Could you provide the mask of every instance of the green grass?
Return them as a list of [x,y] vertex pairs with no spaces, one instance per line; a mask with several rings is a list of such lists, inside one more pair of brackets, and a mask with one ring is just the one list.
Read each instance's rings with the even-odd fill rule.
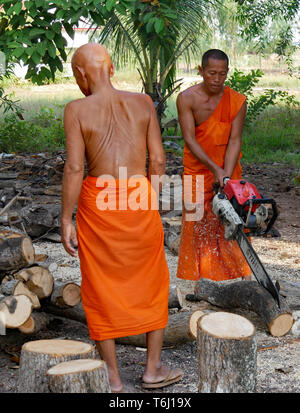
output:
[[265,111],[253,124],[245,128],[243,135],[243,144],[242,148],[244,161],[251,163],[274,163],[274,162],[296,166],[300,167],[300,118],[299,109],[289,109],[282,106],[277,106]]

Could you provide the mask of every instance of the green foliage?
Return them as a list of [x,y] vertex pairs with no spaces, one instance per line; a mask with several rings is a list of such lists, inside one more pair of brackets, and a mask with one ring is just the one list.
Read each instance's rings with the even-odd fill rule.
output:
[[63,124],[62,119],[58,119],[51,108],[43,107],[32,120],[22,120],[15,114],[8,114],[0,123],[0,147],[3,152],[19,152],[54,151],[63,148],[65,139]]
[[246,74],[239,70],[235,69],[233,73],[226,82],[226,85],[243,94],[247,97],[247,111],[246,124],[250,124],[254,122],[261,113],[267,108],[275,105],[280,101],[290,108],[295,107],[299,105],[294,95],[290,95],[286,91],[270,89],[265,89],[260,95],[254,95],[254,88],[258,83],[263,74],[260,70],[251,70],[251,73]]

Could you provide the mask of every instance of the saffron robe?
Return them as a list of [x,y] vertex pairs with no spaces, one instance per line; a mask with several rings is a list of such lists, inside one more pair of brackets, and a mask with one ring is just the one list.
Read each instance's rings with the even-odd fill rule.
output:
[[[187,221],[187,211],[184,207],[184,199],[183,204],[182,226],[177,274],[178,279],[197,280],[201,277],[217,281],[232,279],[251,274],[251,270],[235,240],[229,241],[225,239],[223,226],[220,219],[216,217],[212,210],[213,189],[214,177],[213,173],[192,154],[188,147],[184,144],[183,166],[184,164],[183,185],[185,176],[191,175],[193,197],[196,190],[204,190],[203,202],[203,216],[193,221]],[[232,122],[238,113],[246,98],[242,95],[228,87],[225,87],[220,102],[215,110],[206,121],[196,127],[195,133],[196,139],[208,156],[218,165],[223,168],[226,150],[230,135]],[[230,178],[239,180],[243,175],[239,159]],[[198,188],[196,178],[201,174],[204,178],[204,188]],[[186,191],[183,187],[183,196]]]
[[[164,236],[162,224],[158,210],[150,210],[150,198],[157,197],[148,179],[144,177],[137,179],[135,187],[130,187],[127,180],[111,180],[108,185],[95,177],[88,176],[83,183],[79,199],[76,217],[77,223],[78,249],[82,278],[81,289],[82,303],[86,316],[90,339],[98,341],[139,334],[159,329],[165,328],[168,321],[169,274],[164,249]],[[102,210],[107,198],[107,209]],[[136,205],[141,207],[136,210]],[[102,196],[105,192],[107,197]]]

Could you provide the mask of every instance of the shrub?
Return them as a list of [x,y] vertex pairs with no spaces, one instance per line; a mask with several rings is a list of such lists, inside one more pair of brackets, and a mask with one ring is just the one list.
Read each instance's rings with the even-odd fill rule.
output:
[[4,117],[4,118],[0,123],[0,144],[1,152],[30,152],[45,151],[50,152],[64,148],[65,137],[62,119],[58,119],[51,108],[43,107],[35,117],[29,120],[21,120],[16,114],[12,113]]

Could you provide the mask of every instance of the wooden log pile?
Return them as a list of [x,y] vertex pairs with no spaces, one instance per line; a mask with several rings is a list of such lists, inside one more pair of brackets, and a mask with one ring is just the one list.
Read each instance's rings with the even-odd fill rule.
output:
[[53,273],[57,268],[57,264],[53,262],[45,255],[39,255],[35,254],[34,247],[30,238],[26,235],[21,233],[8,230],[0,231],[0,310],[1,320],[4,328],[9,328],[16,329],[25,334],[32,334],[36,333],[47,326],[50,320],[49,316],[45,310],[47,306],[48,300],[54,306],[61,308],[70,308],[79,304],[81,300],[80,290],[80,286],[72,282],[62,283],[54,280]]
[[34,155],[26,156],[11,155],[7,158],[2,158],[0,162],[0,224],[13,229],[18,229],[30,236],[32,240],[43,238],[58,242],[60,242],[60,238],[61,184],[65,159],[65,152],[58,152],[52,156],[43,153]]

